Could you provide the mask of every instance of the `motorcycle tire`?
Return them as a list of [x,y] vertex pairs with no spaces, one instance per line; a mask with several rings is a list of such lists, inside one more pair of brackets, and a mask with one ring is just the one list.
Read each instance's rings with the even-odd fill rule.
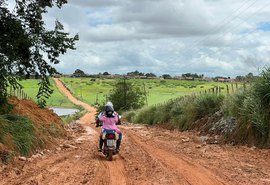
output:
[[111,151],[110,149],[107,154],[107,159],[110,161],[112,161],[113,153],[112,149]]

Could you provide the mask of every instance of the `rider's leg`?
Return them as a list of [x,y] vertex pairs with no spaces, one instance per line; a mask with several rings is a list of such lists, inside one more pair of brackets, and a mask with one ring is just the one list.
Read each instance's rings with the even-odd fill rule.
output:
[[119,151],[120,149],[121,142],[122,138],[122,133],[120,131],[119,135],[119,139],[117,141],[116,146],[116,150]]
[[102,138],[102,134],[100,135],[99,148],[100,153],[102,150],[103,142],[104,142]]

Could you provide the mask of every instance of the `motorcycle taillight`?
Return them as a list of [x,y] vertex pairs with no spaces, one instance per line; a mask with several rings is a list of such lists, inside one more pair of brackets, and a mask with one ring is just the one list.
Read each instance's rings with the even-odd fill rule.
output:
[[107,134],[106,138],[107,136],[107,139],[115,139],[115,134]]

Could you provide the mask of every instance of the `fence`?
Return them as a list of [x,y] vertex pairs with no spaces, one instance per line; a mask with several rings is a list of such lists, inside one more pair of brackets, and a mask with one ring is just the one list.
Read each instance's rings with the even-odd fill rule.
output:
[[239,83],[229,83],[231,84],[226,84],[225,88],[223,87],[217,86],[206,90],[206,89],[202,91],[196,92],[198,93],[193,93],[194,95],[207,94],[205,93],[218,94],[224,94],[224,91],[225,89],[226,91],[225,95],[226,94],[230,94],[235,92],[239,90],[240,89],[244,90],[245,91],[247,87],[247,85],[245,82],[241,87],[237,84]]
[[26,94],[22,89],[23,88],[17,87],[19,88],[14,88],[11,86],[9,86],[9,89],[7,91],[8,96],[15,96],[19,99],[31,99],[31,97]]

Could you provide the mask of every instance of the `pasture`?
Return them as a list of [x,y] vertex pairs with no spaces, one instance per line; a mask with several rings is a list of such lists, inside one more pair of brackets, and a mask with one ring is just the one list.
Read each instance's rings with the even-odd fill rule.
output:
[[[221,87],[221,93],[226,95],[226,84],[231,88],[233,83],[216,82],[196,81],[179,80],[167,79],[166,80],[160,79],[126,79],[127,82],[133,83],[144,91],[146,95],[148,105],[151,105],[161,103],[173,98],[176,98],[180,96],[188,95],[207,91],[208,93],[210,88]],[[111,89],[113,89],[115,83],[119,80],[124,80],[122,79],[104,79],[82,78],[68,78],[60,78],[64,83],[76,97],[93,105],[104,102]],[[237,84],[237,88],[242,88],[244,84]],[[235,82],[233,85],[236,90]]]
[[[51,86],[54,91],[50,98],[47,101],[47,106],[52,107],[52,106],[57,107],[75,107],[75,105],[70,102],[56,87],[54,82],[51,78],[50,80]],[[29,79],[25,80],[22,80],[18,82],[23,86],[23,91],[30,97],[35,101],[37,100],[36,96],[38,91],[38,86],[39,80],[33,79]]]

